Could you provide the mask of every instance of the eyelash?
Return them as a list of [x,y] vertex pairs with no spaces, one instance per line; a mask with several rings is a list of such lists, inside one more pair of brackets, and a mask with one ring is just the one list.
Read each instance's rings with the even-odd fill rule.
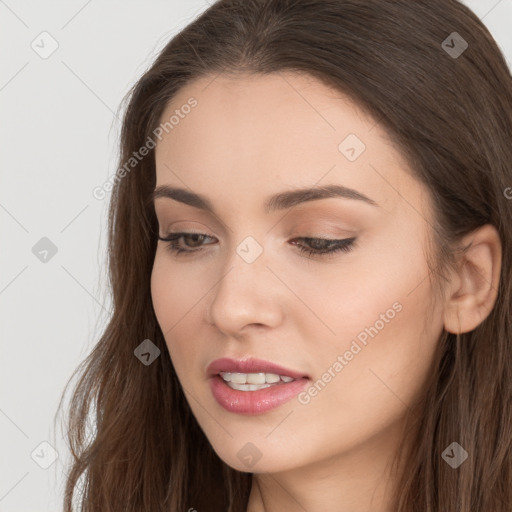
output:
[[[330,239],[307,237],[300,237],[294,240],[301,240],[327,243],[329,249],[317,250],[309,248],[303,246],[299,246],[301,254],[307,253],[308,257],[315,256],[333,255],[334,253],[343,252],[349,252],[354,248],[356,238],[354,237],[346,239]],[[166,242],[166,248],[172,255],[187,255],[202,250],[200,249],[185,249],[178,247],[176,242],[180,239],[189,236],[212,238],[205,234],[182,232],[170,234],[167,238],[158,237],[159,240]]]

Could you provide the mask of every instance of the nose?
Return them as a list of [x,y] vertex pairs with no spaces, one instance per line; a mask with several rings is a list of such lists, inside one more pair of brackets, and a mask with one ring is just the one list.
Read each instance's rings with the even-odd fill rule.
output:
[[265,251],[254,261],[249,264],[234,251],[226,263],[225,270],[219,282],[214,288],[211,301],[208,308],[208,321],[228,336],[235,337],[248,326],[269,327],[276,327],[282,322],[285,299],[285,291],[283,286],[273,273],[267,266]]

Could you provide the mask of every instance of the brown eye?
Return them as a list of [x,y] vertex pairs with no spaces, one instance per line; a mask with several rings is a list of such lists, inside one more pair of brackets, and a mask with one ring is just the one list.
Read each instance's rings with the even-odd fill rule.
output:
[[[213,238],[205,234],[181,232],[182,233],[174,233],[165,238],[159,236],[158,239],[167,242],[167,247],[170,252],[175,254],[190,253],[198,251],[201,246],[202,246],[205,239],[213,239]],[[179,247],[179,240],[182,239],[185,243],[185,248]]]
[[[191,246],[192,247],[196,247],[200,246],[206,235],[197,234],[193,233],[195,234],[184,234],[183,236],[183,240],[188,240],[187,245]],[[188,242],[192,241],[192,243]]]

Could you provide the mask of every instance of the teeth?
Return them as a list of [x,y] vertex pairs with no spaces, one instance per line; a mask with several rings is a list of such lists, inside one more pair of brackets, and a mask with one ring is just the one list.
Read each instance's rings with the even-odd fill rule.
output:
[[252,374],[251,372],[251,374],[247,374],[246,379],[247,384],[265,384],[266,379],[265,374],[266,373],[256,373]]
[[235,383],[240,384],[244,384],[248,381],[246,379],[246,374],[238,373],[230,373],[232,374],[227,374],[230,376],[229,381]]
[[240,388],[233,385],[242,385],[246,384],[256,386],[256,389],[250,389],[246,386],[241,390],[251,390],[262,389],[269,386],[268,385],[277,383],[281,381],[287,383],[296,379],[288,376],[282,376],[271,373],[239,373],[221,372],[220,375],[224,381],[230,383],[233,389],[238,389]]
[[227,385],[233,389],[239,390],[242,391],[254,391],[266,388],[266,387],[270,387],[273,385],[271,384],[238,384],[231,382],[227,382]]
[[279,382],[281,377],[278,375],[276,374],[268,373],[266,374],[265,375],[265,382],[270,383],[274,383]]

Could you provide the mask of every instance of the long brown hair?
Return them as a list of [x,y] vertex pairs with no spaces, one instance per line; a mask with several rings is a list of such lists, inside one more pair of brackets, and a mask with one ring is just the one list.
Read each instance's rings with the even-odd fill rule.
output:
[[[432,274],[439,283],[457,251],[460,238],[486,223],[497,227],[502,243],[502,267],[497,300],[489,316],[473,331],[459,335],[444,332],[440,338],[410,450],[402,455],[406,467],[396,491],[394,509],[398,512],[509,512],[512,508],[512,264],[512,82],[509,68],[494,39],[472,10],[455,0],[219,0],[172,39],[130,91],[122,127],[119,162],[122,167],[155,133],[167,103],[193,79],[225,73],[278,73],[283,70],[305,73],[348,95],[385,128],[417,178],[428,187],[434,203],[437,222],[433,234],[436,258]],[[149,154],[116,178],[111,195],[108,234],[109,283],[112,293],[113,313],[96,346],[73,375],[79,375],[69,407],[68,440],[73,457],[64,497],[65,512],[77,507],[84,512],[173,511],[245,512],[253,475],[232,469],[216,455],[191,412],[176,375],[152,307],[150,279],[157,241],[157,221],[149,197],[155,186],[154,151]],[[443,451],[456,440],[470,455],[461,466],[454,470],[442,458]],[[161,350],[160,356],[148,367],[134,356],[135,347],[148,338]],[[93,429],[86,429],[92,418]]]

